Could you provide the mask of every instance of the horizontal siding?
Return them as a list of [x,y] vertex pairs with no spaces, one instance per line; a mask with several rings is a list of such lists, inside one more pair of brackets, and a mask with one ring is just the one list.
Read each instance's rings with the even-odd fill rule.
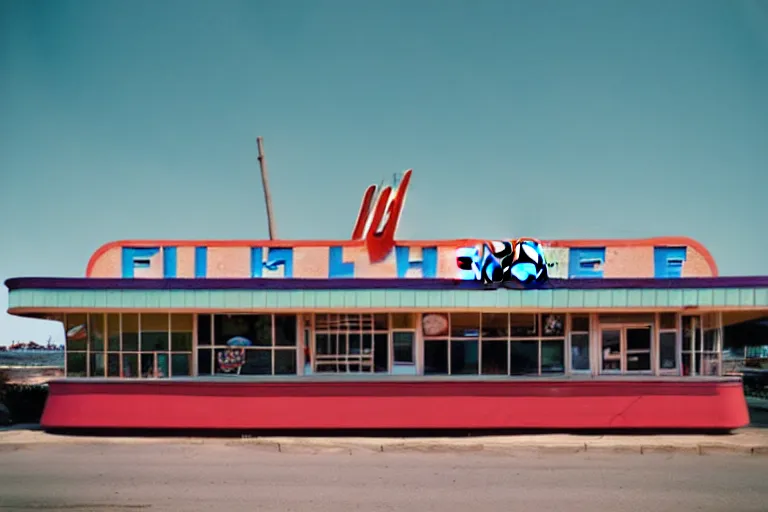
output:
[[702,307],[768,307],[768,288],[720,288],[716,289],[687,289],[527,290],[397,290],[277,290],[273,291],[253,290],[44,290],[26,289],[10,291],[9,309],[109,308],[124,309],[212,309],[230,310],[351,309],[421,309],[444,308],[473,309],[561,309]]

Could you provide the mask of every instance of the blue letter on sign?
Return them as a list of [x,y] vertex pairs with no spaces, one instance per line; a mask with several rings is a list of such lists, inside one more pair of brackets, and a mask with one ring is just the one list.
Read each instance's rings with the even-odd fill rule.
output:
[[134,278],[134,270],[138,268],[149,269],[151,264],[151,258],[159,252],[159,248],[144,248],[122,247],[122,278]]
[[396,254],[397,274],[399,278],[405,278],[409,269],[421,269],[422,278],[432,278],[436,277],[437,263],[437,247],[426,247],[422,248],[422,261],[410,261],[410,247],[402,246],[395,247]]
[[263,257],[263,248],[254,246],[251,250],[251,277],[256,278],[269,277],[281,268],[283,269],[283,273],[282,277],[289,278],[293,278],[293,257],[292,248],[272,248],[268,249],[266,262]]
[[343,247],[338,246],[329,248],[329,278],[354,278],[354,263],[344,262],[343,259]]
[[207,278],[207,247],[195,247],[195,278]]

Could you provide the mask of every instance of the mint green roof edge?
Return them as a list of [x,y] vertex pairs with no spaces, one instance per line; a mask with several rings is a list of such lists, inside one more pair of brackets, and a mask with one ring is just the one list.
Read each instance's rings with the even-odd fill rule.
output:
[[458,308],[463,309],[537,309],[622,308],[741,307],[745,308],[768,307],[768,288],[674,289],[534,290],[403,290],[115,290],[59,290],[25,289],[10,291],[9,296],[9,309],[131,309],[214,309],[229,310],[402,309]]

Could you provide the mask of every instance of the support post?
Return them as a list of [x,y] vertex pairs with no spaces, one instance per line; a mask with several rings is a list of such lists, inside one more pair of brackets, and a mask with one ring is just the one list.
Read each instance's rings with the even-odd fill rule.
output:
[[267,217],[268,223],[269,239],[274,240],[277,236],[273,215],[272,206],[271,194],[269,186],[267,165],[263,147],[263,137],[257,137],[258,157],[260,168],[266,206]]

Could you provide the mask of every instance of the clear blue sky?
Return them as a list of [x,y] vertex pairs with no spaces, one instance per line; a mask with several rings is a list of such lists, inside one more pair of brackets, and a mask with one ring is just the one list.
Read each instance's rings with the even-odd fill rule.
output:
[[[254,137],[265,136],[279,235],[284,238],[348,238],[364,186],[412,166],[416,172],[399,233],[401,238],[503,237],[578,238],[689,235],[709,246],[724,274],[768,274],[766,230],[768,169],[768,3],[758,0],[530,1],[376,0],[209,1],[0,0],[0,279],[16,276],[82,276],[89,256],[102,242],[124,238],[267,238]],[[1,315],[0,344],[12,339],[46,339],[51,326]],[[7,308],[7,290],[2,289],[0,311]]]

